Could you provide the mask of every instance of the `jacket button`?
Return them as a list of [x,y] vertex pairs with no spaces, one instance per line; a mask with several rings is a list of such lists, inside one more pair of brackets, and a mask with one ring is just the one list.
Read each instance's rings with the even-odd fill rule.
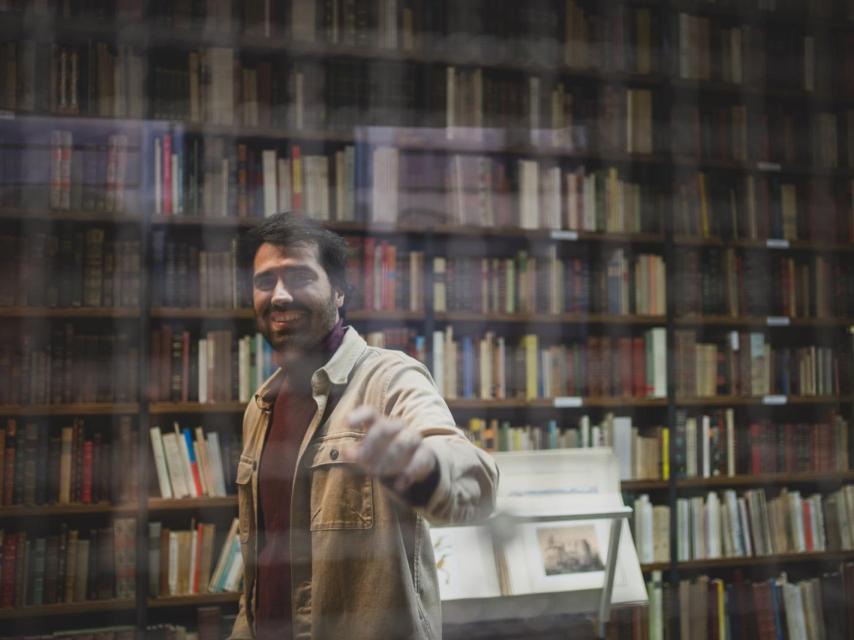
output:
[[333,461],[338,459],[339,453],[339,452],[336,448],[332,448],[330,452],[330,457]]

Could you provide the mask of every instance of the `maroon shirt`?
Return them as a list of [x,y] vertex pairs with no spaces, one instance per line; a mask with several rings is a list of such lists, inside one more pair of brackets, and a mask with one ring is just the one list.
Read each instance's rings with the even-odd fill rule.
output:
[[[296,393],[293,389],[283,388],[276,397],[258,472],[259,504],[259,530],[260,534],[257,576],[256,639],[261,640],[282,640],[291,637],[291,600],[290,551],[289,544],[291,492],[299,446],[318,406],[309,391]],[[346,329],[340,320],[321,344],[328,360],[341,344]]]

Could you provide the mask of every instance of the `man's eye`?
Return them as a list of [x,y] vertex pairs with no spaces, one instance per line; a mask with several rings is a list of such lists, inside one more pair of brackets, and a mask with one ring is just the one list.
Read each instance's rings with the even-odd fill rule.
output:
[[255,287],[261,290],[267,290],[272,289],[275,285],[275,278],[271,276],[260,276],[256,277],[254,281]]

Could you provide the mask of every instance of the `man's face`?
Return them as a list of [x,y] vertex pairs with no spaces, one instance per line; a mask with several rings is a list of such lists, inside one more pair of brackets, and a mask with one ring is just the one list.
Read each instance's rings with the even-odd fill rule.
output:
[[257,250],[253,265],[253,303],[258,329],[285,361],[295,361],[317,349],[321,341],[337,323],[344,296],[341,291],[333,287],[326,272],[319,262],[317,245],[298,245],[287,247],[264,243]]

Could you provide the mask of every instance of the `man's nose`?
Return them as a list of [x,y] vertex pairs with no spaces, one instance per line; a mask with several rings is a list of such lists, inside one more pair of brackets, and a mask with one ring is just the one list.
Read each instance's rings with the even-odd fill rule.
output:
[[293,302],[293,298],[283,281],[279,278],[273,291],[272,303],[285,304]]

